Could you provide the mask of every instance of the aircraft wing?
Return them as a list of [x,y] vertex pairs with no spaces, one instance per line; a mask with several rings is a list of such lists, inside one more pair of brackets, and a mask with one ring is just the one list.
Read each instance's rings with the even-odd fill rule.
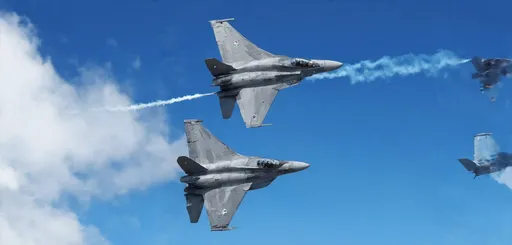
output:
[[231,18],[230,19],[216,20],[209,21],[213,29],[216,41],[224,63],[239,66],[257,60],[273,57],[274,55],[260,48],[254,44],[237,31],[229,22],[235,19]]
[[211,229],[213,231],[219,231],[231,229],[228,226],[242,201],[245,195],[250,188],[253,183],[245,183],[240,185],[223,187],[211,190],[205,193],[204,197],[205,203],[206,208],[210,223]]
[[237,102],[240,108],[240,111],[247,128],[256,127],[262,126],[262,123],[267,115],[268,111],[272,104],[279,91],[276,87],[276,85],[268,85],[270,86],[257,87],[245,88],[240,91],[237,97]]
[[482,72],[486,71],[486,70],[483,64],[483,59],[480,57],[476,56],[472,58],[471,61],[475,69],[478,73],[482,73]]

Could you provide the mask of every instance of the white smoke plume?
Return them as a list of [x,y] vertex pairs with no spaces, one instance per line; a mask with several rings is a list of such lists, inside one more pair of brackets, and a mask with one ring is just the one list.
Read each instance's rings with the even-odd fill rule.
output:
[[94,111],[132,111],[139,110],[147,108],[162,106],[166,105],[180,102],[188,100],[191,100],[215,94],[216,93],[207,93],[205,94],[201,94],[187,95],[182,97],[174,98],[165,101],[159,100],[154,102],[148,103],[144,103],[127,106],[116,107],[96,108],[90,110]]
[[187,155],[186,141],[182,135],[177,141],[169,141],[169,130],[164,115],[152,113],[146,117],[131,112],[123,113],[82,113],[68,114],[69,110],[81,111],[85,108],[96,108],[111,105],[127,106],[132,104],[128,96],[120,92],[114,78],[108,70],[100,67],[79,69],[80,75],[76,78],[86,86],[78,88],[65,81],[57,72],[48,58],[41,57],[38,48],[40,42],[30,21],[15,14],[1,12],[0,20],[0,245],[105,245],[110,243],[95,226],[82,224],[75,213],[66,206],[66,197],[87,200],[95,197],[106,198],[136,190],[144,189],[155,183],[164,182],[175,177],[178,171],[174,163],[178,155]]
[[331,79],[343,77],[348,77],[352,84],[363,82],[368,82],[380,79],[396,76],[405,76],[417,74],[422,72],[430,76],[436,75],[438,71],[444,68],[454,67],[467,62],[471,59],[462,59],[458,57],[453,53],[445,50],[441,50],[433,55],[420,54],[418,55],[410,54],[394,57],[385,56],[376,61],[365,60],[355,64],[346,64],[334,72],[318,74],[308,78],[308,80]]

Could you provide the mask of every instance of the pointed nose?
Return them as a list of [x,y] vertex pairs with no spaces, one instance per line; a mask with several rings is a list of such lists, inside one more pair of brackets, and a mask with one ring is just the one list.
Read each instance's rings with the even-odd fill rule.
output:
[[342,67],[343,63],[335,61],[327,60],[326,60],[322,63],[324,63],[324,68],[326,71],[330,71],[335,70],[341,67]]
[[302,162],[293,162],[292,164],[292,168],[295,172],[300,171],[301,171],[308,168],[310,165],[310,164]]

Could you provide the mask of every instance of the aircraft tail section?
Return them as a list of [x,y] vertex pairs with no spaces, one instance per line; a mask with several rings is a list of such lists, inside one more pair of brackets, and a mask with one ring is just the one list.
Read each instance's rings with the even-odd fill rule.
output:
[[481,133],[474,136],[474,161],[477,163],[481,162],[481,161],[490,159],[494,158],[496,154],[500,151],[499,147],[495,140],[493,138],[491,133]]
[[[483,59],[480,57],[476,56],[471,59],[471,61],[472,63],[478,74],[485,71],[485,68],[483,64]],[[474,77],[476,75],[473,75],[473,79]]]
[[234,18],[229,18],[231,19],[213,20],[209,21],[213,29],[217,44],[224,63],[242,65],[254,60],[258,60],[268,58],[274,56],[274,55],[258,47],[238,32],[229,22],[230,21],[234,20]]
[[185,194],[187,211],[189,215],[190,223],[196,223],[199,221],[204,204],[204,199],[202,195],[189,194]]
[[202,173],[207,171],[207,169],[195,161],[188,157],[184,156],[180,156],[177,160],[178,164],[187,175],[193,175]]
[[231,118],[236,102],[236,96],[228,96],[226,97],[219,97],[220,105],[223,118],[223,119],[227,119]]
[[478,164],[477,164],[469,159],[465,158],[466,159],[458,159],[460,163],[464,166],[467,171],[469,171],[473,172],[479,167]]
[[202,120],[192,119],[194,120],[185,120],[185,128],[187,140],[189,151],[189,157],[196,162],[202,165],[212,164],[221,161],[228,161],[242,156],[235,152],[226,145],[216,137],[207,129],[202,125]]
[[236,70],[233,66],[224,63],[215,58],[209,58],[205,60],[206,65],[212,75],[212,76],[217,77],[219,76],[228,74]]

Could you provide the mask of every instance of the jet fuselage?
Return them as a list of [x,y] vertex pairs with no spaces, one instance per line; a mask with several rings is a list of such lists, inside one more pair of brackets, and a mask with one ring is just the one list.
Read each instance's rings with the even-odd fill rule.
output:
[[270,159],[258,158],[243,158],[225,163],[220,162],[210,165],[204,165],[209,168],[206,172],[196,175],[188,175],[181,177],[180,182],[188,184],[184,191],[190,194],[202,194],[211,189],[227,186],[231,186],[246,183],[254,183],[250,190],[258,189],[265,187],[264,182],[269,184],[272,180],[281,175],[300,171],[309,167],[309,164],[293,161],[282,161]]
[[480,160],[476,162],[480,165],[479,166],[476,170],[475,168],[475,173],[478,177],[478,175],[488,174],[500,171],[510,166],[512,166],[512,154],[505,152],[500,152],[490,158],[491,159]]
[[[227,74],[213,78],[212,86],[220,86],[221,92],[229,90],[272,85],[284,83],[291,85],[298,83],[304,79],[317,73],[327,72],[341,67],[342,63],[334,61],[324,60],[309,60],[298,58],[292,58],[281,56],[260,60],[256,60],[238,67],[234,64],[233,66],[237,69]],[[231,95],[228,92],[227,96]]]

